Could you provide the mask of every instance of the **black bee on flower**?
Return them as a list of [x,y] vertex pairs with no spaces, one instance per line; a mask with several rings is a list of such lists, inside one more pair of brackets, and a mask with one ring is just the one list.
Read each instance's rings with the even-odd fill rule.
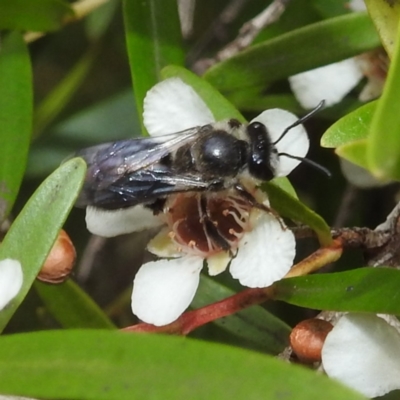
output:
[[156,85],[147,93],[144,104],[144,124],[151,137],[119,141],[81,150],[75,155],[85,159],[88,165],[87,177],[77,205],[87,207],[86,220],[88,228],[92,233],[108,237],[159,226],[166,225],[148,245],[148,249],[163,259],[142,265],[135,278],[132,299],[132,311],[146,322],[161,326],[175,320],[189,305],[196,291],[204,259],[206,259],[210,275],[216,275],[229,267],[233,277],[248,287],[265,287],[282,278],[291,267],[295,253],[295,242],[292,232],[285,228],[284,222],[270,209],[266,195],[258,189],[260,183],[289,174],[302,160],[314,165],[312,161],[305,159],[309,146],[308,136],[302,124],[322,105],[301,119],[285,110],[275,109],[265,111],[246,125],[234,119],[217,122],[206,105],[193,89],[178,78],[170,78]]

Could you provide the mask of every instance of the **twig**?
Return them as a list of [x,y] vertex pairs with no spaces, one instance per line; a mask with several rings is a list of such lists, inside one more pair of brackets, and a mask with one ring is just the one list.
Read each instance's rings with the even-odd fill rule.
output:
[[[197,42],[190,50],[187,55],[187,62],[190,66],[207,47],[217,39],[220,40],[221,36],[227,36],[226,32],[228,25],[232,23],[237,17],[241,12],[244,6],[248,0],[231,0],[216,19],[212,23],[209,28],[205,31]],[[187,0],[182,0],[180,1],[184,2]]]
[[[344,249],[355,248],[359,248],[364,250],[373,249],[383,246],[390,240],[392,233],[390,230],[374,230],[363,227],[349,227],[345,228],[330,229],[333,238],[340,240]],[[315,231],[306,226],[300,226],[291,228],[297,239],[301,239],[313,237],[317,238]]]
[[99,254],[99,253],[106,243],[107,239],[96,235],[91,235],[89,240],[82,255],[81,260],[77,269],[77,280],[82,283],[86,282],[91,272],[94,265],[95,261]]
[[278,20],[291,0],[274,0],[270,5],[254,18],[244,24],[240,30],[238,35],[235,40],[234,40],[222,49],[213,59],[201,60],[198,61],[193,68],[199,73],[202,73],[207,68],[220,61],[231,58],[233,56],[250,45],[262,29]]
[[360,191],[355,186],[350,183],[348,183],[343,194],[341,202],[334,222],[332,227],[339,228],[345,226],[349,219],[354,209],[354,206]]

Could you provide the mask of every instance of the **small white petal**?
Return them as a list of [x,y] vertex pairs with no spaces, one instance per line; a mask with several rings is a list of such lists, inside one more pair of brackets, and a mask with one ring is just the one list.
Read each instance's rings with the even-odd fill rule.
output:
[[225,271],[231,260],[229,253],[222,251],[221,251],[207,258],[207,262],[208,272],[210,276],[215,276]]
[[199,282],[199,276],[203,263],[203,259],[199,257],[188,256],[177,259],[169,260],[161,260],[144,264],[137,273],[134,282],[132,297],[132,312],[145,322],[159,326],[165,325],[174,321],[181,315],[190,304],[196,292]]
[[92,233],[104,237],[111,237],[152,228],[157,227],[163,224],[161,218],[154,216],[152,211],[140,205],[133,207],[115,210],[105,210],[89,206],[86,209],[86,221],[87,229]]
[[233,277],[239,280],[242,285],[250,287],[266,287],[285,276],[292,266],[295,253],[295,241],[293,233],[288,229],[283,229],[276,217],[265,212],[254,210],[251,213],[257,213],[257,219],[253,230],[245,234],[239,244],[239,248],[237,256],[231,261],[230,270]]
[[325,101],[325,106],[331,106],[341,101],[359,82],[363,78],[363,74],[355,58],[351,58],[308,71],[300,73],[289,78],[290,85],[295,96],[304,109],[311,109],[318,105],[323,98]]
[[23,274],[20,262],[16,260],[10,259],[5,259],[0,262],[0,310],[4,309],[7,304],[18,294],[22,286],[23,282]]
[[144,124],[147,130],[151,136],[158,136],[177,132],[197,126],[200,126],[215,122],[213,115],[205,103],[191,87],[178,78],[170,78],[155,85],[152,89],[148,91],[144,100],[144,110],[143,114]]
[[[279,109],[271,109],[265,111],[251,121],[252,122],[257,121],[262,123],[266,126],[272,142],[277,141],[285,130],[287,128],[298,120],[297,116],[285,110]],[[289,130],[281,140],[275,145],[279,153],[286,153],[293,156],[300,157],[305,157],[309,148],[309,141],[307,133],[303,125],[300,124]],[[285,156],[280,156],[276,171],[276,177],[288,175],[293,169],[299,165],[301,161],[296,160]]]
[[396,329],[383,320],[373,315],[349,314],[341,317],[327,337],[322,350],[323,367],[329,376],[336,379],[369,397],[381,396],[390,391],[400,388],[400,336]]
[[154,238],[150,240],[147,246],[147,250],[153,254],[161,258],[177,258],[182,257],[182,253],[179,249],[177,245],[171,238],[169,235],[170,229],[166,227],[160,231]]
[[351,0],[348,2],[348,6],[351,11],[356,12],[367,11],[367,8],[365,4],[364,0]]

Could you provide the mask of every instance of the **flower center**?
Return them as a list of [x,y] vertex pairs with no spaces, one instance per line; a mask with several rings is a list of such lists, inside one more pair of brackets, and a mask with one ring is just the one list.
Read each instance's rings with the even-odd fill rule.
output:
[[170,234],[172,239],[184,252],[205,257],[224,250],[223,243],[231,249],[237,248],[238,243],[246,231],[250,229],[249,217],[251,206],[246,200],[229,192],[213,193],[205,194],[189,193],[179,194],[170,199],[166,207],[165,214],[167,218],[167,222],[171,230]]

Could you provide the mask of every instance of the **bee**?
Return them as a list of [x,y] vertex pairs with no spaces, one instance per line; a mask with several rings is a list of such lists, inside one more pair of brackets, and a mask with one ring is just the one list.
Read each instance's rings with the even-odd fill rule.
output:
[[271,212],[269,208],[259,203],[242,182],[247,179],[252,180],[255,184],[271,180],[275,177],[280,157],[286,157],[305,162],[330,175],[325,168],[308,159],[277,151],[277,145],[292,128],[305,122],[323,106],[322,101],[315,109],[286,128],[277,140],[273,141],[265,125],[256,121],[249,124],[243,124],[234,119],[191,128],[183,131],[162,136],[130,139],[94,146],[78,151],[74,156],[81,157],[86,161],[88,168],[82,191],[76,203],[78,207],[93,206],[100,209],[109,210],[123,209],[141,205],[152,210],[154,214],[165,212],[165,204],[172,196],[184,193],[194,194],[198,200],[199,216],[206,234],[218,248],[225,250],[231,249],[231,244],[220,231],[212,219],[208,210],[210,196],[228,192],[240,198],[252,207],[256,207]]

